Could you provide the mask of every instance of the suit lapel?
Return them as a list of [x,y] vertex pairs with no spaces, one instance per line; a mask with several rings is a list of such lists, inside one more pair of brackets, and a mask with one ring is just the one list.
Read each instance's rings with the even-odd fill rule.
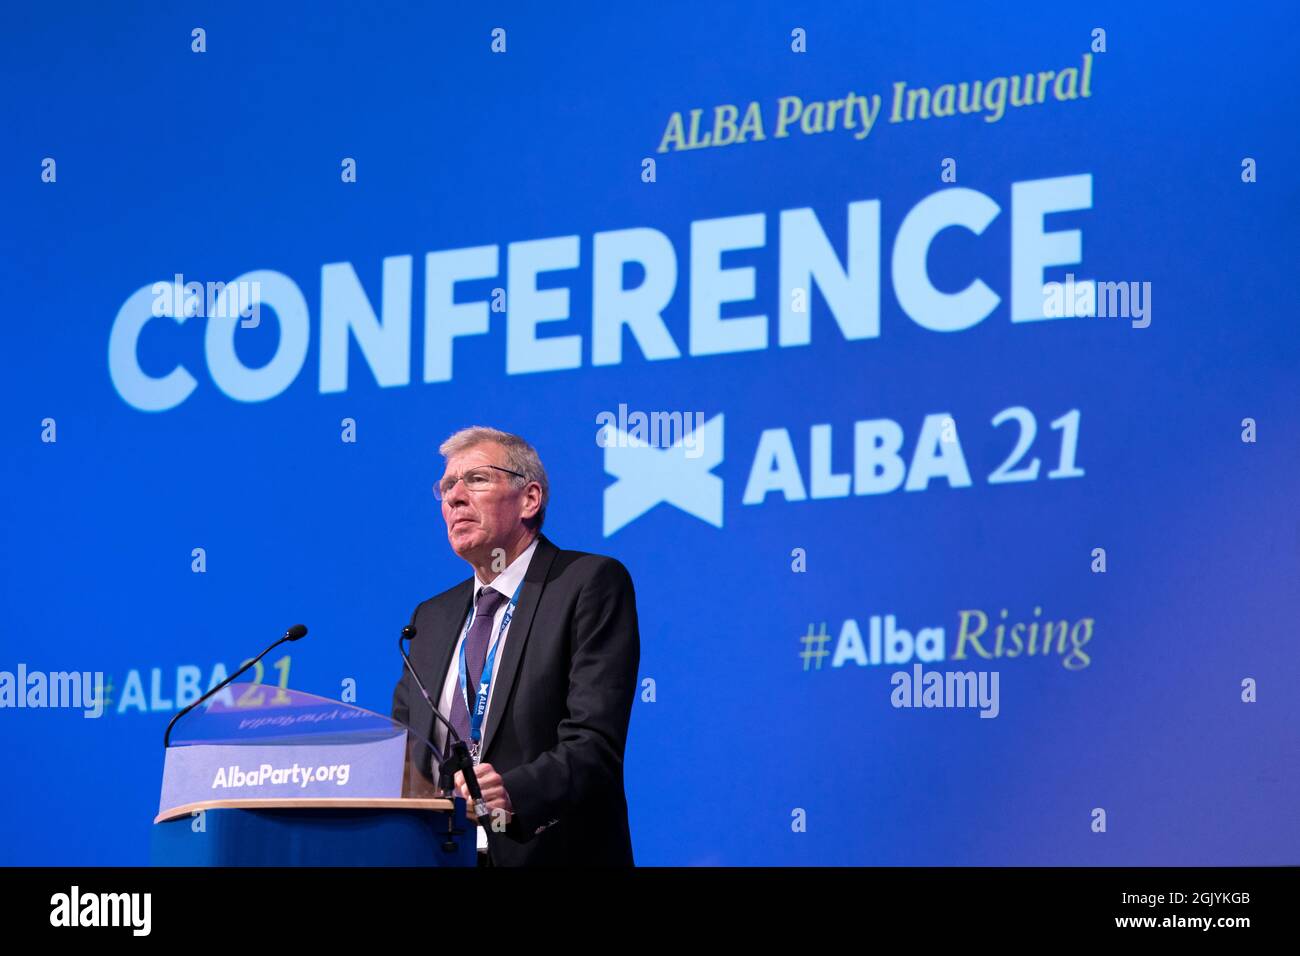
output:
[[482,751],[484,762],[495,738],[516,680],[525,645],[529,636],[539,601],[551,567],[558,550],[550,540],[539,532],[537,546],[526,572],[519,602],[506,634],[502,661],[496,679],[497,686],[491,689],[492,705],[489,710]]
[[[473,595],[475,578],[471,577],[459,586],[450,604],[453,613],[458,612],[451,620],[446,619],[436,628],[430,651],[431,663],[431,680],[426,678],[426,687],[433,700],[435,707],[439,704],[448,670],[461,629],[470,611]],[[439,722],[431,713],[429,727],[426,735],[428,740],[434,741]],[[451,720],[451,714],[443,714],[447,719]],[[436,769],[433,776],[436,781]]]

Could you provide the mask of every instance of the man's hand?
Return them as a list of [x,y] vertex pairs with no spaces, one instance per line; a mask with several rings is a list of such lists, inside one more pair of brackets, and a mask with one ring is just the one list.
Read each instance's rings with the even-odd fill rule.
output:
[[[474,769],[485,802],[494,810],[500,809],[505,811],[507,824],[513,814],[513,807],[501,776],[489,763],[481,763]],[[462,770],[455,773],[455,786],[457,793],[464,797],[467,801],[472,800]]]

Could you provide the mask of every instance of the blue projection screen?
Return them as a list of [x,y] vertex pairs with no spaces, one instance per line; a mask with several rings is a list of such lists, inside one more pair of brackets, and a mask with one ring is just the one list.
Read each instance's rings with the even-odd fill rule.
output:
[[223,4],[33,5],[9,10],[3,40],[4,357],[0,721],[6,781],[0,800],[2,864],[145,864],[169,717],[301,619],[312,635],[268,660],[261,680],[387,712],[401,666],[396,637],[418,602],[466,579],[432,494],[442,439],[469,424],[493,425],[531,440],[550,474],[547,535],[561,547],[613,555],[636,585],[642,652],[624,771],[638,864],[1207,865],[1300,863],[1300,659],[1291,629],[1300,616],[1297,253],[1297,7],[1283,2],[1193,15],[1184,5],[640,4],[321,4],[299,10],[240,0]]

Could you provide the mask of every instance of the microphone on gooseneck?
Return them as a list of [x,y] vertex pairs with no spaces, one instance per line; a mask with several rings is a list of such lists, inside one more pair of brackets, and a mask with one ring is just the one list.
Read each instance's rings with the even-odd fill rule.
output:
[[405,641],[413,641],[417,634],[413,614],[411,623],[404,627],[399,638],[398,646],[408,673],[412,676],[420,693],[434,715],[448,730],[449,754],[445,757],[435,749],[434,754],[439,758],[439,786],[452,780],[457,769],[462,771],[479,820],[487,820],[491,814],[491,809],[483,799],[481,790],[467,746],[454,727],[439,710],[416,672],[404,646]]
[[282,637],[221,682],[173,716],[165,731],[164,738],[164,748],[168,747],[171,731],[180,718],[219,692],[268,654],[274,648],[287,641],[297,641],[308,634],[306,625],[297,624],[290,627]]

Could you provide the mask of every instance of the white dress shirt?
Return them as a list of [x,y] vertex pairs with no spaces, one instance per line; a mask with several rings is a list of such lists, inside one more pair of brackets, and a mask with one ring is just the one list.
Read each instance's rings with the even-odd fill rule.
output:
[[[486,731],[497,684],[497,674],[504,656],[504,648],[513,620],[498,639],[497,634],[512,595],[523,579],[537,545],[536,535],[532,542],[509,566],[490,582],[483,582],[476,572],[473,596],[475,603],[481,588],[489,585],[504,595],[506,600],[501,602],[494,615],[488,649],[491,654],[492,641],[500,641],[493,663],[492,677],[482,727]],[[463,620],[458,623],[460,632],[439,700],[439,709],[450,719],[454,707],[465,707],[459,680],[459,658],[466,631]],[[441,752],[445,752],[448,733],[444,725],[437,721],[434,742]],[[483,853],[487,848],[487,837],[484,825],[478,827],[478,848]]]

